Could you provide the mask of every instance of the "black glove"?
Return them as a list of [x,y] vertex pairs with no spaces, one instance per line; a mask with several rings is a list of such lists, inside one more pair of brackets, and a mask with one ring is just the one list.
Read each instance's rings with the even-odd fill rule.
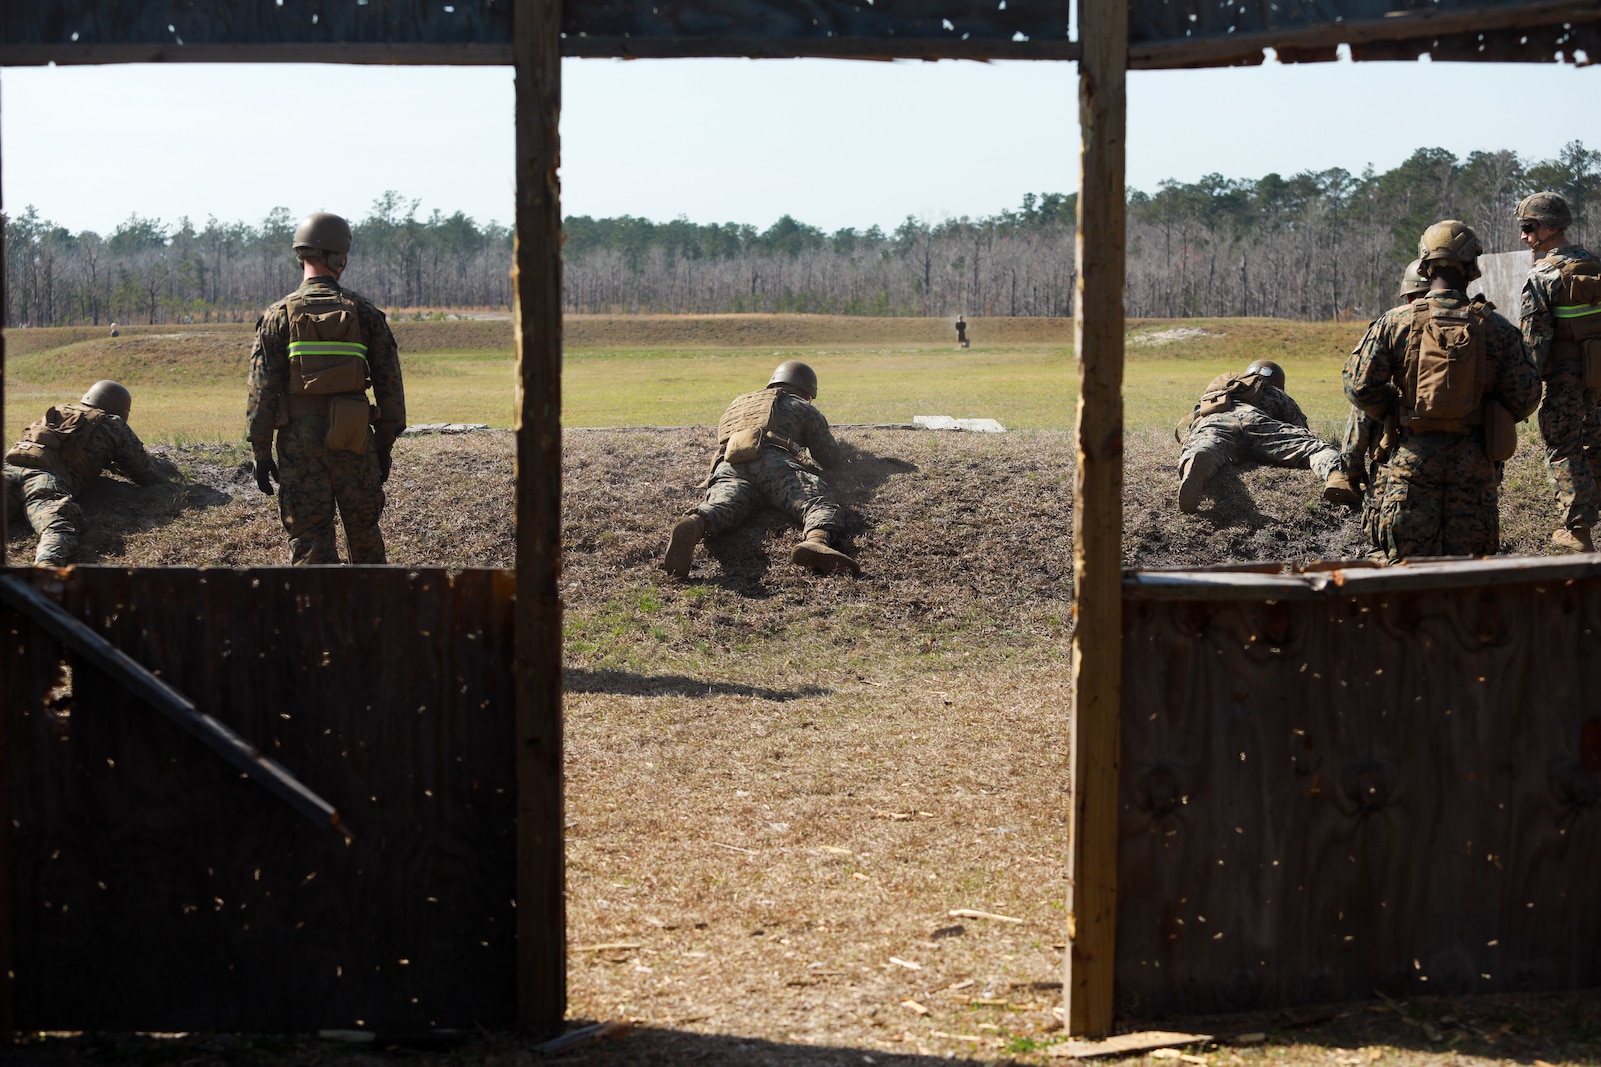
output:
[[262,449],[255,452],[255,476],[257,484],[261,492],[269,496],[274,494],[273,481],[281,481],[277,467],[271,455],[270,450]]
[[386,449],[378,451],[378,460],[380,475],[380,483],[386,483],[390,475],[392,462],[392,452]]

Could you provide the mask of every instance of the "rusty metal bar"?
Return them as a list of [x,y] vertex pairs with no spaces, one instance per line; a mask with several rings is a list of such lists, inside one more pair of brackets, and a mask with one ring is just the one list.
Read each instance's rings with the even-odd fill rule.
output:
[[337,809],[217,719],[198,710],[190,700],[17,576],[0,576],[0,599],[80,655],[90,664],[168,718],[227,762],[317,825],[332,828],[350,841],[354,837],[342,823]]

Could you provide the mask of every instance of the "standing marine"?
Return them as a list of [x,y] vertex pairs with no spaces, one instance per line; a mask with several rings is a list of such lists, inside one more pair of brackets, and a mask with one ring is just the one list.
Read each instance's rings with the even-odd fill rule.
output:
[[1194,513],[1199,507],[1207,480],[1223,466],[1250,460],[1271,465],[1312,469],[1324,483],[1323,500],[1354,507],[1360,500],[1345,475],[1340,451],[1309,430],[1307,417],[1286,391],[1286,374],[1275,361],[1260,359],[1252,362],[1243,374],[1222,374],[1211,381],[1192,411],[1180,454],[1178,502],[1181,512]]
[[717,445],[703,500],[674,525],[662,568],[680,579],[689,577],[695,545],[738,524],[765,503],[784,513],[802,526],[803,539],[791,552],[791,561],[820,574],[860,571],[856,560],[836,547],[841,535],[840,507],[823,477],[800,457],[805,450],[823,470],[838,467],[841,455],[826,419],[814,403],[818,390],[817,375],[806,363],[788,361],[778,365],[765,389],[735,397],[719,421]]
[[1372,419],[1394,428],[1395,442],[1377,482],[1376,555],[1388,564],[1424,556],[1493,554],[1499,549],[1498,463],[1510,457],[1516,445],[1516,422],[1531,414],[1539,401],[1539,380],[1517,328],[1481,300],[1467,297],[1467,283],[1480,276],[1477,259],[1484,251],[1474,231],[1463,222],[1446,219],[1427,228],[1417,249],[1429,290],[1422,298],[1384,312],[1370,327],[1342,370],[1346,397]]
[[84,515],[76,498],[108,468],[143,486],[165,481],[168,461],[154,460],[126,421],[131,409],[131,392],[117,381],[103,380],[92,385],[78,402],[54,405],[24,430],[19,441],[3,458],[8,512],[20,512],[39,536],[35,554],[35,565],[65,566],[70,563],[84,528]]
[[383,564],[386,558],[379,520],[386,499],[381,485],[389,478],[394,440],[405,427],[405,398],[397,347],[383,312],[366,299],[340,286],[353,239],[350,225],[338,215],[317,212],[303,219],[295,231],[292,248],[304,271],[300,288],[269,308],[258,322],[248,378],[247,433],[254,454],[257,485],[264,494],[274,495],[273,479],[279,482],[279,508],[294,565],[339,564],[334,523],[336,509],[341,520],[351,564]]
[[1571,551],[1593,551],[1592,529],[1601,511],[1601,469],[1601,301],[1601,264],[1591,252],[1567,240],[1565,231],[1573,220],[1567,200],[1556,192],[1540,192],[1524,198],[1516,208],[1521,240],[1532,251],[1535,260],[1522,290],[1519,315],[1523,336],[1544,384],[1537,422],[1546,450],[1546,461],[1560,507],[1562,526],[1551,535],[1554,544]]
[[[1375,550],[1380,547],[1377,531],[1377,501],[1381,494],[1377,488],[1383,465],[1394,443],[1393,434],[1386,438],[1384,425],[1370,417],[1357,406],[1351,405],[1342,448],[1345,469],[1352,483],[1362,494],[1362,526]],[[1420,274],[1421,260],[1413,259],[1402,271],[1398,290],[1399,306],[1409,305],[1427,292],[1430,283]]]

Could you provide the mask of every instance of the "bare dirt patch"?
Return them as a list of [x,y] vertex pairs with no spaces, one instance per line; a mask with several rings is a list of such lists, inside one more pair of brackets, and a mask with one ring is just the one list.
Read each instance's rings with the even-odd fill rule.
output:
[[[687,584],[668,581],[656,567],[671,521],[696,499],[712,430],[569,431],[563,436],[570,1015],[579,1019],[632,1019],[633,1035],[563,1057],[562,1062],[783,1064],[1039,1062],[1058,1033],[1065,890],[1073,450],[1069,435],[843,430],[851,458],[833,480],[851,510],[850,543],[865,564],[862,579],[816,578],[787,563],[795,532],[773,515],[711,543]],[[1346,1007],[1317,1023],[1292,1013],[1162,1025],[1268,1032],[1267,1044],[1186,1050],[1211,1064],[1472,1063],[1507,1058],[1589,1062],[1601,1053],[1601,997],[1568,995]],[[1128,441],[1124,560],[1142,566],[1350,557],[1362,548],[1354,516],[1322,505],[1309,472],[1246,467],[1219,477],[1201,514],[1182,517],[1174,507],[1176,445],[1155,432]],[[145,491],[106,477],[85,498],[90,526],[80,560],[120,565],[276,565],[286,559],[273,501],[258,495],[242,447],[194,446],[172,450],[190,481]],[[504,567],[513,561],[512,435],[493,433],[401,440],[384,525],[393,563]],[[380,1056],[294,1039],[85,1039],[37,1043],[9,1055],[26,1064],[116,1059],[205,1063],[531,1061],[525,1038],[481,1034],[445,1058],[408,1051]],[[1514,551],[1544,553],[1551,505],[1537,454],[1527,445],[1507,470],[1506,535]],[[7,562],[26,564],[33,540],[18,537]],[[1018,920],[951,916],[965,908]]]

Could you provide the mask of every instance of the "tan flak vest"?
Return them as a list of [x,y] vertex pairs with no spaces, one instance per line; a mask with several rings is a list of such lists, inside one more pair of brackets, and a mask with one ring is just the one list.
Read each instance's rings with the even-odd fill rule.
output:
[[284,427],[292,417],[326,416],[329,425],[326,443],[329,448],[360,452],[365,449],[367,428],[374,416],[365,394],[370,382],[365,344],[356,302],[334,286],[313,284],[296,291],[285,299],[288,322],[289,394],[280,406],[278,424]]
[[102,410],[78,404],[49,407],[43,416],[24,430],[19,441],[5,456],[5,463],[71,475],[81,481],[87,481],[98,475],[98,470],[85,470],[85,447],[97,425],[110,416]]
[[1561,283],[1553,313],[1554,338],[1559,341],[1580,341],[1601,335],[1601,259],[1571,259],[1560,265]]
[[740,396],[733,401],[720,420],[718,428],[718,458],[725,458],[732,462],[748,462],[758,452],[770,422],[780,391],[774,387]]
[[1438,308],[1426,297],[1412,303],[1412,318],[1406,354],[1398,383],[1401,395],[1401,427],[1416,432],[1457,432],[1482,424],[1484,397],[1493,384],[1493,372],[1486,353],[1484,303],[1480,301],[1456,308]]

